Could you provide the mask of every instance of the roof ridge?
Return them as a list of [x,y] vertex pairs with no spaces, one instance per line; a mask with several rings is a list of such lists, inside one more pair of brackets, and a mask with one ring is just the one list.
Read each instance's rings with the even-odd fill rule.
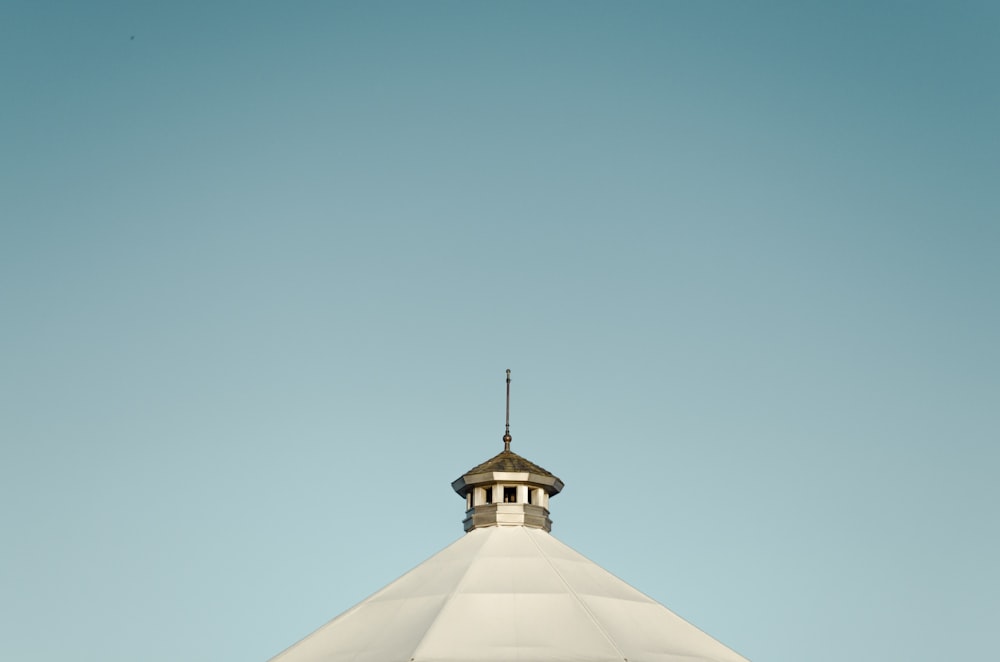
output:
[[[459,592],[459,589],[465,584],[472,566],[475,562],[479,552],[488,542],[488,536],[483,536],[483,540],[480,544],[476,554],[473,554],[466,562],[465,567],[458,581],[455,583],[453,588],[441,603],[434,617],[417,642],[410,655],[409,662],[415,661],[424,643],[439,624],[441,615]],[[458,540],[463,540],[466,538],[462,538]]]
[[566,579],[549,557],[546,551],[540,546],[531,533],[526,531],[529,539],[552,570],[587,615],[596,628],[605,638],[624,661],[627,662],[628,658],[624,651],[620,648],[617,642],[604,627],[591,610],[586,603],[578,594],[572,585]]
[[[319,635],[336,622],[346,620],[377,598],[395,587],[397,583],[408,577],[429,562],[444,554],[469,538],[464,535],[436,552],[363,599],[321,625],[301,639],[287,647],[269,660],[269,662],[276,662],[301,644]],[[462,573],[462,577],[454,589],[447,596],[438,610],[437,615],[441,613],[444,607],[457,591],[458,585],[463,581],[469,570],[468,565]],[[428,633],[425,631],[417,645],[417,648]]]

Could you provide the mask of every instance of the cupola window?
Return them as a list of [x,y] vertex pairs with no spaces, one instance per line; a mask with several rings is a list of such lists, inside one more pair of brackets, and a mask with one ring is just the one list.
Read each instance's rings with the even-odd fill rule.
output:
[[485,504],[493,504],[493,491],[492,487],[486,487],[485,490]]
[[517,490],[515,486],[504,486],[503,489],[503,503],[516,503],[517,499],[516,492]]

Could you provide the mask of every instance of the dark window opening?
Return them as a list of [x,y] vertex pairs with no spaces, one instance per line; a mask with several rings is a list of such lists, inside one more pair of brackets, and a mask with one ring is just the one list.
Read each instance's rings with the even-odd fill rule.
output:
[[503,487],[503,499],[504,503],[516,503],[517,499],[516,492],[516,487]]
[[493,502],[492,487],[488,488],[485,488],[485,504],[492,504]]
[[533,504],[534,492],[534,490],[529,488],[527,492],[527,502],[529,505]]

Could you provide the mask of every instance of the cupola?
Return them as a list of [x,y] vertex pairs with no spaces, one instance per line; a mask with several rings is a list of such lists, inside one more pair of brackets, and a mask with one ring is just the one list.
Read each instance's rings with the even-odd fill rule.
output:
[[503,437],[504,450],[495,456],[469,470],[452,483],[453,490],[466,499],[466,514],[463,524],[466,532],[479,528],[498,526],[523,526],[551,530],[552,523],[549,517],[549,499],[562,490],[564,483],[553,474],[510,450],[512,438],[510,434],[510,370],[507,370],[507,401],[505,433]]

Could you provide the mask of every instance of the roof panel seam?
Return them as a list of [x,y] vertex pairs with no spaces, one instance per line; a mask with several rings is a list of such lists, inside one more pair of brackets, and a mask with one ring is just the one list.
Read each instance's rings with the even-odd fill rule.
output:
[[610,634],[600,623],[594,614],[551,560],[546,552],[544,551],[531,534],[527,535],[532,543],[562,582],[573,597],[582,608],[599,632],[607,639],[610,644],[623,660],[627,660],[627,657]]
[[[441,615],[448,606],[465,583],[472,565],[476,557],[474,554],[471,560],[467,560],[465,569],[462,574],[458,582],[455,583],[454,587],[442,603],[430,625],[420,638],[411,653],[409,660],[416,660],[417,657],[424,642],[439,623]],[[484,539],[480,544],[480,549],[487,543],[484,535]]]

